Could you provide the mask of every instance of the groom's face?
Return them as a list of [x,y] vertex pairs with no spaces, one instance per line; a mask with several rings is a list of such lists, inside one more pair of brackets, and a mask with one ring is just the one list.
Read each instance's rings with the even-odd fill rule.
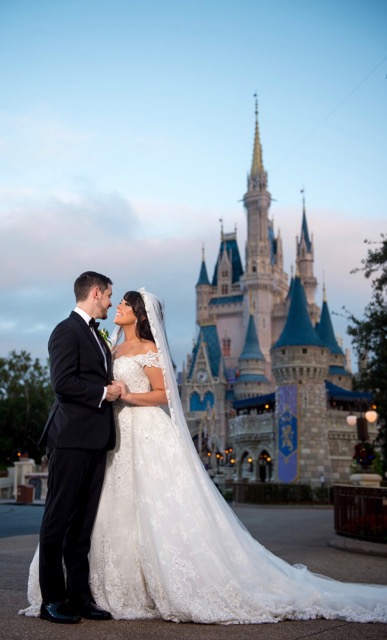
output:
[[108,314],[108,310],[112,305],[111,299],[112,295],[112,289],[110,285],[103,292],[99,289],[99,298],[97,304],[98,313],[95,317],[102,319],[106,319]]

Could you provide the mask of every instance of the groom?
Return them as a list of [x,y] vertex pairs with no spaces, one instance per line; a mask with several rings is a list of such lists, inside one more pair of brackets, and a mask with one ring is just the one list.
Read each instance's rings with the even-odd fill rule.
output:
[[[120,387],[112,381],[112,366],[110,352],[97,330],[95,318],[105,319],[111,306],[112,282],[108,277],[89,270],[78,277],[74,285],[76,307],[69,317],[58,324],[51,334],[48,345],[50,361],[51,382],[56,399],[47,421],[41,440],[46,442],[49,459],[48,489],[40,535],[39,577],[42,595],[41,618],[57,623],[79,623],[81,619],[106,620],[111,618],[110,613],[99,608],[94,602],[90,591],[88,555],[92,530],[105,473],[106,451],[115,447],[115,431],[112,404],[120,395]],[[62,560],[65,564],[66,578],[64,574]]]

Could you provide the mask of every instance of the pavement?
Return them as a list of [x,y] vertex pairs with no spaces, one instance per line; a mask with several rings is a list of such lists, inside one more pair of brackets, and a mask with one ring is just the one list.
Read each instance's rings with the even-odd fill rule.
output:
[[[84,620],[79,625],[55,625],[40,619],[18,616],[17,611],[27,605],[26,592],[29,565],[36,547],[43,509],[42,505],[24,505],[3,501],[0,505],[0,603],[1,609],[0,640],[254,640],[304,640],[310,638],[314,640],[385,640],[387,636],[387,625],[351,623],[335,620],[288,621],[272,624],[250,625],[204,625],[189,623],[174,623],[161,620],[143,621],[118,621],[96,622]],[[341,581],[382,584],[387,584],[387,545],[366,542],[360,543],[335,536],[333,525],[333,509],[329,507],[293,507],[249,505],[233,505],[234,510],[251,534],[275,554],[292,564],[299,563],[305,564],[311,570]],[[347,541],[347,547],[343,548],[342,540]]]

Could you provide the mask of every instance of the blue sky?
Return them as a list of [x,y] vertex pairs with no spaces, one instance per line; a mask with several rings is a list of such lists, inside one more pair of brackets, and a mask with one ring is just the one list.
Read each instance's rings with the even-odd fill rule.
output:
[[[179,369],[195,336],[195,285],[199,272],[203,241],[210,278],[213,272],[220,238],[220,217],[227,232],[237,226],[239,247],[243,259],[246,228],[242,202],[252,155],[254,124],[254,92],[258,94],[261,143],[273,201],[271,213],[284,241],[285,264],[288,274],[295,259],[295,236],[300,233],[302,206],[300,190],[304,187],[309,228],[315,243],[315,273],[320,283],[316,303],[321,304],[323,277],[326,283],[330,310],[340,312],[342,304],[360,315],[370,296],[370,285],[362,276],[349,273],[366,256],[365,238],[377,240],[387,227],[387,124],[387,3],[383,0],[272,0],[131,2],[127,0],[0,0],[0,230],[3,304],[0,315],[0,356],[6,356],[11,349],[25,349],[37,357],[46,358],[46,343],[53,326],[73,309],[73,280],[85,269],[96,269],[113,278],[115,304],[126,290],[145,286],[165,301],[170,345]],[[335,329],[349,347],[344,318],[333,316]],[[113,311],[106,327],[112,328]]]

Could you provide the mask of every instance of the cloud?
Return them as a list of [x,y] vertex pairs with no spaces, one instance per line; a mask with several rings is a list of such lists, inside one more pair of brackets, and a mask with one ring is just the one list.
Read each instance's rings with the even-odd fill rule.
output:
[[13,290],[18,286],[24,291],[37,287],[41,288],[54,281],[63,281],[63,276],[74,270],[79,271],[82,265],[91,260],[99,259],[107,253],[114,253],[118,244],[122,245],[128,237],[134,239],[141,235],[142,226],[129,202],[118,193],[106,193],[95,192],[86,194],[73,193],[63,197],[55,196],[43,202],[20,201],[0,215],[0,230],[3,246],[3,259],[7,272],[7,279],[1,284],[4,290]]

